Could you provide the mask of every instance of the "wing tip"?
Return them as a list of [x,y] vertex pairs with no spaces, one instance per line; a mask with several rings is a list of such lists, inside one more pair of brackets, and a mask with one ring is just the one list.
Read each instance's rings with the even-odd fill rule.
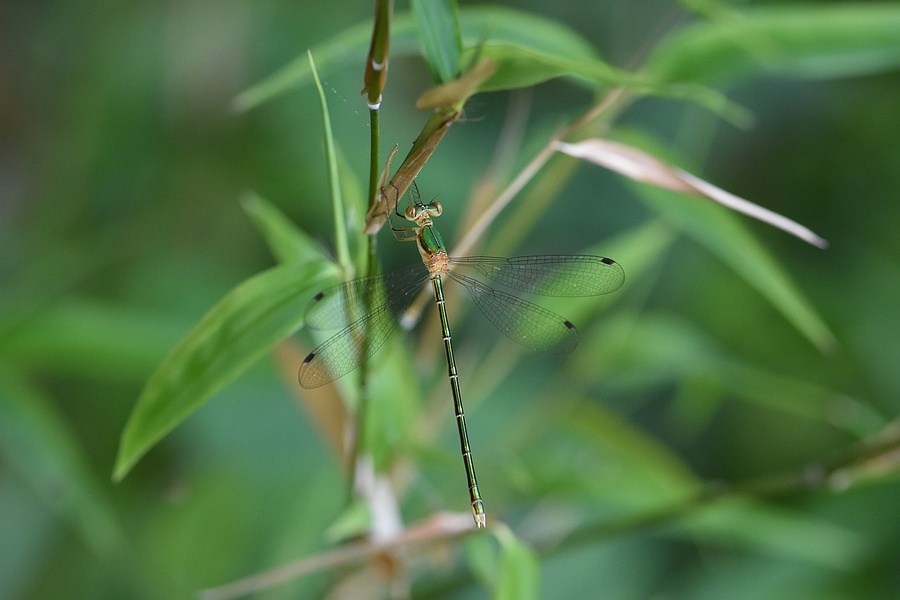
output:
[[301,387],[308,389],[319,387],[313,381],[309,381],[309,377],[304,378],[307,367],[316,356],[316,352],[312,352],[308,355],[307,355],[298,371],[297,380]]

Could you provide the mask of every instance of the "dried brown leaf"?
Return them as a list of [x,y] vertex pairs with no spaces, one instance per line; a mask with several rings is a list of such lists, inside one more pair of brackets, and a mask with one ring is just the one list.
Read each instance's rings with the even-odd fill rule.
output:
[[828,242],[804,226],[780,214],[743,199],[639,149],[622,143],[599,139],[589,139],[572,144],[561,142],[556,143],[556,150],[610,169],[635,180],[678,192],[709,199],[789,233],[811,244],[821,248],[827,247]]

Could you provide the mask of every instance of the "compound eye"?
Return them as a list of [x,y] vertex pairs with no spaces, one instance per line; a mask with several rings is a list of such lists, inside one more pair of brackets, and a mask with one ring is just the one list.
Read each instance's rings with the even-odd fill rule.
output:
[[416,207],[412,206],[408,206],[405,210],[405,217],[410,220],[414,220],[417,216],[417,212]]
[[440,216],[442,213],[442,207],[441,203],[437,201],[433,201],[429,206],[428,211],[431,216]]

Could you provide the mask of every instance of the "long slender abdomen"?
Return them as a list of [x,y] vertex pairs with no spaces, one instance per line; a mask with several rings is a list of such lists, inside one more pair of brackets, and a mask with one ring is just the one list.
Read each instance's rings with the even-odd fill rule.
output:
[[486,523],[486,518],[483,504],[478,487],[473,458],[469,444],[465,416],[458,379],[458,375],[452,348],[451,335],[445,304],[441,278],[439,273],[434,273],[432,278],[435,300],[438,310],[446,356],[452,396],[454,401],[454,412],[458,428],[462,456],[466,472],[472,511],[477,527],[484,527]]

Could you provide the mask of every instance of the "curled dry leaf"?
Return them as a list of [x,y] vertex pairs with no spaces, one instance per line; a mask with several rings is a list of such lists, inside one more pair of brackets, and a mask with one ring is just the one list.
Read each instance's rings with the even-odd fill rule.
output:
[[622,174],[634,180],[679,192],[709,199],[785,231],[815,246],[822,248],[827,247],[828,242],[804,226],[786,217],[727,192],[683,170],[673,166],[637,148],[613,141],[598,139],[590,139],[575,143],[557,142],[555,147],[559,151],[604,167]]
[[[388,212],[392,211],[453,123],[457,120],[465,102],[496,69],[496,64],[489,59],[484,59],[470,70],[458,78],[428,91],[417,101],[417,109],[435,111],[417,138],[411,150],[385,188],[384,181],[384,173],[379,187],[381,196],[367,214],[365,233],[371,235],[377,233],[385,222]],[[390,163],[385,167],[385,173],[389,173]]]
[[468,98],[477,92],[479,86],[483,83],[496,71],[497,65],[493,60],[485,58],[468,71],[457,78],[427,91],[417,100],[416,107],[420,110],[442,109],[451,108],[455,110],[460,110]]
[[[379,188],[381,192],[378,200],[366,215],[366,226],[364,232],[369,235],[377,233],[387,220],[387,213],[393,210],[397,203],[412,183],[450,127],[459,118],[459,111],[452,110],[434,112],[417,138],[403,162],[386,187],[382,183]],[[389,173],[390,165],[385,166],[385,173]]]

